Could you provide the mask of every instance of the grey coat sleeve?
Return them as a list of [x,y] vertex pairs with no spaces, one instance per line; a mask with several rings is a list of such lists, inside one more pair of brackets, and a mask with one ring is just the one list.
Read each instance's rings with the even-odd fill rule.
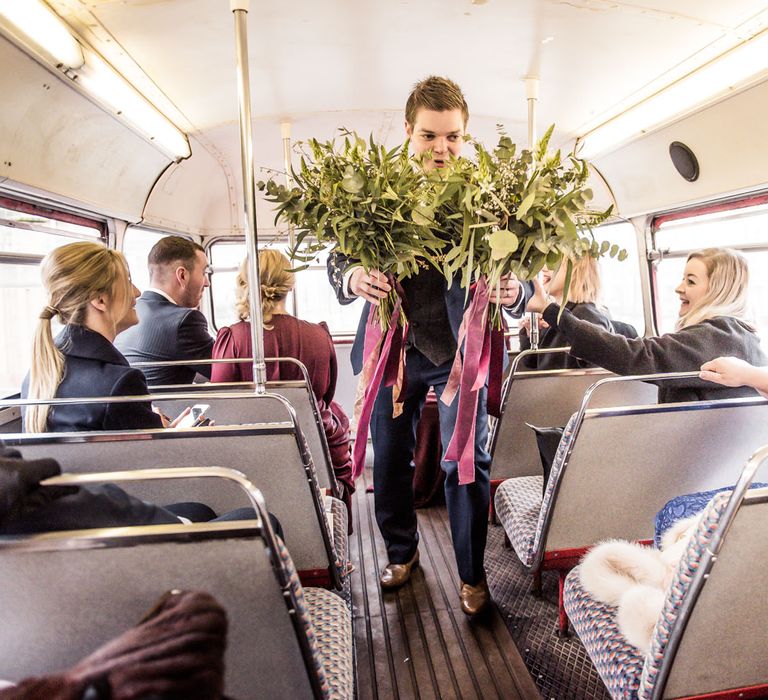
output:
[[709,323],[696,324],[680,331],[656,337],[631,339],[610,332],[588,321],[579,319],[568,310],[564,310],[558,323],[557,316],[561,307],[551,303],[543,313],[546,322],[560,329],[571,345],[571,354],[600,366],[619,375],[633,375],[676,372],[697,371],[703,363],[713,358],[713,352],[724,345],[723,340],[717,336],[723,331]]

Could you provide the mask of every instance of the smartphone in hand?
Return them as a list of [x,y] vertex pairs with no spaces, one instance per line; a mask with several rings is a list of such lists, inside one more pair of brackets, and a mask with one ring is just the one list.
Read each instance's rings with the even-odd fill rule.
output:
[[205,417],[205,413],[211,406],[207,404],[197,404],[192,407],[188,414],[182,418],[176,426],[176,428],[184,428],[197,427],[202,425],[204,421],[211,422]]

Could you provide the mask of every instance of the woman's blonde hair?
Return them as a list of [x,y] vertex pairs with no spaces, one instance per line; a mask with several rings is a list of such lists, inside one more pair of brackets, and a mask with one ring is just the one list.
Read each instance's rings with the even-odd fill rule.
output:
[[[573,267],[568,295],[568,301],[575,303],[596,303],[600,295],[600,277],[597,259],[590,256],[586,256],[573,263]],[[568,264],[565,259],[561,264]]]
[[726,248],[708,248],[690,254],[685,262],[695,259],[701,260],[706,268],[708,276],[707,289],[705,295],[678,319],[676,326],[678,330],[697,324],[705,320],[721,316],[731,316],[744,322],[754,330],[753,324],[747,320],[747,299],[749,280],[749,272],[747,260],[737,251]]
[[[31,366],[29,376],[28,399],[53,399],[63,378],[65,363],[64,356],[54,343],[51,326],[51,318],[58,317],[63,324],[84,325],[89,302],[103,293],[111,298],[118,289],[118,284],[124,284],[126,295],[131,293],[127,263],[121,253],[94,242],[76,242],[57,248],[48,254],[41,263],[41,275],[43,284],[48,295],[48,302],[40,314],[39,321],[33,340]],[[25,431],[30,432],[45,432],[50,405],[29,406],[25,412]]]
[[[286,256],[276,249],[266,249],[259,252],[259,270],[261,286],[261,302],[264,327],[271,330],[272,327],[268,325],[272,319],[275,307],[279,301],[283,300],[294,287],[295,279],[294,273],[290,272],[290,262]],[[248,320],[250,316],[247,258],[241,264],[236,280],[236,301],[235,306],[238,316],[242,320]]]

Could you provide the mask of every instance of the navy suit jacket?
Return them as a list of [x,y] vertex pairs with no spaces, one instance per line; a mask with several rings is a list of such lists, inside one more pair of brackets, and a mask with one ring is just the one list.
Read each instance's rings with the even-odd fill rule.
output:
[[[456,279],[449,289],[446,281],[443,292],[448,318],[454,336],[458,341],[458,334],[466,307],[465,300],[467,296]],[[357,297],[350,298],[346,296],[344,288],[344,274],[351,264],[350,260],[340,253],[330,253],[327,263],[327,271],[338,300],[342,304],[352,303]],[[366,301],[358,326],[350,357],[354,373],[358,374],[362,369],[365,332],[365,328],[370,311],[370,303]],[[521,316],[528,301],[533,294],[533,282],[522,282],[524,300],[517,302],[514,306],[515,310],[511,312],[514,317]],[[509,361],[506,352],[503,357],[505,366]]]
[[[140,370],[131,368],[127,361],[109,340],[99,333],[82,326],[67,325],[56,339],[56,344],[64,354],[65,360],[64,376],[56,391],[55,398],[117,397],[121,396],[142,395],[149,393],[144,376]],[[117,430],[161,428],[162,422],[159,416],[153,412],[148,402],[133,403],[91,404],[73,404],[52,407],[48,419],[48,431],[55,432]],[[28,375],[22,386],[22,397],[26,398],[28,394]]]
[[[207,321],[200,311],[174,304],[161,295],[151,291],[145,291],[137,301],[136,309],[140,324],[126,330],[117,337],[115,345],[131,363],[176,360],[198,360],[211,358],[214,340],[208,331]],[[187,365],[142,369],[150,385],[193,383],[197,372],[210,379],[211,364],[191,364]]]

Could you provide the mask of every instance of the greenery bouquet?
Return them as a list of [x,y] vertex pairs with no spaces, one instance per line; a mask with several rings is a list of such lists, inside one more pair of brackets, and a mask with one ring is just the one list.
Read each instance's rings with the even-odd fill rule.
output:
[[[458,275],[462,287],[468,289],[483,277],[491,290],[498,285],[503,275],[512,272],[521,280],[532,280],[545,265],[553,270],[564,260],[568,266],[565,287],[566,300],[572,263],[586,255],[596,257],[606,254],[624,260],[626,252],[607,242],[597,243],[591,229],[611,216],[612,207],[598,212],[587,207],[593,192],[585,185],[590,174],[587,162],[572,154],[563,159],[560,150],[551,155],[547,151],[554,124],[533,150],[519,151],[509,137],[502,133],[495,149],[489,152],[481,143],[470,139],[475,151],[475,160],[457,159],[446,173],[436,172],[433,177],[439,179],[438,207],[447,226],[452,245],[442,260],[442,269],[450,285]],[[500,314],[497,306],[492,314],[495,327],[500,326]]]
[[[448,242],[436,234],[435,210],[437,190],[415,158],[409,156],[407,142],[390,150],[376,144],[371,136],[367,142],[355,133],[342,130],[343,139],[323,141],[312,139],[299,146],[302,154],[299,168],[292,171],[293,186],[287,187],[270,180],[257,185],[276,206],[276,221],[282,220],[296,227],[298,233],[292,259],[301,263],[307,263],[329,248],[360,263],[367,270],[377,269],[396,281],[415,274],[423,266],[433,263]],[[393,286],[393,293],[379,305],[378,314],[382,330],[388,326],[397,293]]]

